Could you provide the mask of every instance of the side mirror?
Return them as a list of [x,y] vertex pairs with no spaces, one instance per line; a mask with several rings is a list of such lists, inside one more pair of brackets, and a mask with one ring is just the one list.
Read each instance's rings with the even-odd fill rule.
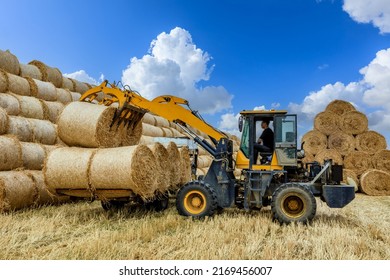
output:
[[240,116],[238,120],[238,126],[239,132],[242,132],[243,124],[243,116]]

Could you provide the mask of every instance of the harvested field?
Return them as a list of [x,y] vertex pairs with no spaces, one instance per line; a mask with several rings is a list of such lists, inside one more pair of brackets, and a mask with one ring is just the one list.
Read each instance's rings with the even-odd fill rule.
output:
[[259,211],[246,212],[238,209],[225,210],[222,214],[200,221],[178,215],[172,201],[168,210],[162,213],[147,212],[141,209],[135,209],[131,212],[105,212],[101,207],[99,202],[70,204],[16,212],[0,216],[0,233],[2,237],[0,241],[0,259],[72,259],[87,260],[104,259],[165,260],[186,259],[191,260],[204,259],[227,260],[246,259],[256,260],[267,259],[368,260],[388,260],[390,256],[390,237],[388,233],[390,228],[390,197],[373,197],[357,194],[356,199],[343,209],[330,209],[321,201],[317,199],[318,207],[317,214],[311,225],[292,224],[287,226],[282,226],[271,221],[271,212],[269,207]]

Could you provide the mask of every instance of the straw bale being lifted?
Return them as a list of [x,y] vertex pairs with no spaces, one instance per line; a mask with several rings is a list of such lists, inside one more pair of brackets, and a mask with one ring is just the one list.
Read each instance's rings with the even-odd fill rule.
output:
[[42,75],[39,69],[35,65],[27,64],[20,64],[20,76],[25,78],[28,77],[33,79],[42,80]]
[[42,144],[36,143],[24,142],[20,142],[20,143],[22,150],[23,167],[30,170],[42,170],[46,154],[45,150]]
[[6,93],[0,93],[0,107],[1,107],[6,111],[8,115],[12,115],[16,116],[20,114],[20,105],[18,100],[14,95]]
[[[96,149],[90,149],[71,147],[63,147],[51,151],[46,159],[43,170],[45,178],[45,182],[49,191],[55,195],[57,189],[76,189],[91,190],[89,175],[92,156],[94,155]],[[109,178],[113,178],[112,174],[105,174]]]
[[97,147],[115,147],[121,144],[123,135],[114,129],[110,129],[110,125],[112,121],[116,108],[96,105],[86,102],[71,102],[63,110],[57,121],[58,127],[58,132],[60,137],[63,142],[70,146],[76,146],[96,148]]
[[354,151],[355,150],[356,142],[355,137],[354,139],[353,135],[347,134],[340,131],[339,132],[335,132],[329,135],[328,140],[328,146],[330,149],[334,149],[338,151],[340,154],[344,156]]
[[0,135],[3,134],[5,134],[7,132],[8,124],[8,115],[6,111],[2,108],[0,106]]
[[43,120],[48,118],[48,109],[44,103],[40,100],[34,97],[28,96],[26,96],[14,95],[15,99],[16,97],[19,103],[20,107],[20,109],[19,116],[28,118],[39,119]]
[[19,75],[20,71],[19,62],[18,58],[8,50],[4,51],[0,50],[0,68],[9,73],[16,74],[14,75]]
[[344,157],[344,166],[346,169],[350,169],[354,171],[358,176],[365,172],[367,170],[372,168],[373,167],[371,159],[369,154],[365,152],[361,151],[354,151]]
[[170,174],[170,189],[173,190],[177,189],[180,183],[181,173],[181,160],[180,153],[177,146],[174,142],[169,142],[167,149],[169,155],[168,158],[168,162],[167,169],[169,170]]
[[19,209],[26,208],[32,206],[37,199],[38,195],[38,191],[33,180],[29,175],[22,171],[4,171],[0,173],[0,212],[6,212]]
[[306,154],[307,153],[314,155],[318,153],[318,152],[327,148],[327,138],[325,134],[317,130],[312,130],[308,132],[302,137],[303,148]]
[[180,149],[181,161],[181,168],[180,185],[183,185],[187,183],[191,180],[192,171],[191,166],[191,161],[190,154],[188,146],[185,146]]
[[57,92],[56,88],[52,83],[48,82],[41,81],[36,79],[33,79],[33,83],[34,82],[36,86],[36,91],[32,94],[36,97],[47,101],[56,101],[57,99]]
[[57,68],[54,68],[49,66],[42,62],[37,60],[32,61],[27,64],[35,65],[40,71],[42,76],[42,81],[47,81],[53,83],[55,87],[60,88],[62,87],[62,84],[63,80],[61,71]]
[[330,111],[340,116],[347,112],[354,111],[356,110],[354,106],[349,102],[342,100],[334,100],[328,104],[325,110],[326,111]]
[[7,73],[8,86],[7,90],[11,92],[19,95],[30,96],[33,89],[30,84],[28,78],[24,78],[19,76]]
[[343,171],[343,179],[342,183],[354,186],[355,192],[358,191],[359,182],[357,174],[353,171],[354,170],[344,168]]
[[139,144],[142,134],[142,128],[143,130],[142,122],[140,122],[132,129],[127,126],[125,127],[120,126],[120,128],[122,131],[122,139],[121,146],[130,146]]
[[72,95],[70,91],[68,89],[56,88],[56,99],[59,103],[60,102],[65,105],[73,101]]
[[19,168],[23,166],[22,155],[22,149],[17,137],[16,137],[12,135],[7,135],[3,136],[0,136],[0,171],[12,170],[15,169]]
[[355,135],[363,133],[368,130],[368,120],[365,114],[362,113],[357,111],[352,111],[344,113],[341,117],[340,116],[339,123],[340,128],[344,133]]
[[379,150],[372,158],[372,162],[375,169],[377,169],[385,171],[390,172],[390,150]]
[[338,123],[338,118],[339,116],[332,112],[326,111],[325,111],[316,115],[315,119],[314,120],[314,128],[319,131],[325,134],[325,135],[329,135],[339,130]]
[[168,164],[169,166],[168,159],[169,155],[167,149],[160,143],[156,142],[153,144],[148,146],[152,151],[156,159],[157,167],[158,165],[157,180],[157,190],[163,193],[169,189],[170,183],[169,181],[170,177],[169,171],[167,168]]
[[322,165],[326,159],[327,160],[332,159],[332,164],[336,164],[341,165],[343,164],[343,159],[341,155],[337,150],[333,149],[324,149],[316,154],[315,156],[315,160]]
[[389,186],[390,178],[390,173],[387,172],[382,170],[371,169],[363,173],[360,179],[361,189],[362,192],[368,195],[375,196],[386,196],[390,195],[390,184]]
[[370,154],[374,154],[380,150],[386,149],[387,147],[387,143],[385,137],[378,133],[374,131],[367,131],[367,132],[360,134],[356,136],[356,146],[357,150],[362,151],[364,151]]
[[47,118],[53,123],[57,123],[58,118],[65,106],[61,103],[60,102],[42,101],[46,107],[47,109]]
[[145,145],[138,145],[136,146],[120,147],[116,148],[98,149],[92,159],[90,167],[90,180],[92,188],[97,190],[102,189],[124,189],[131,190],[146,200],[153,197],[158,187],[157,182],[157,178],[159,178],[159,171],[155,156],[154,156],[152,151]]

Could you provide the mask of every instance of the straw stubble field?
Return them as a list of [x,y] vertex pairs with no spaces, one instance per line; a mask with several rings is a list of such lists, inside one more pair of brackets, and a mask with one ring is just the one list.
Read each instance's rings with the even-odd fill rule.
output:
[[105,212],[98,202],[89,203],[81,202],[8,213],[0,216],[0,236],[0,259],[178,259],[331,259],[390,259],[390,218],[388,214],[390,209],[390,197],[373,197],[357,194],[356,199],[343,209],[330,209],[321,201],[317,199],[318,207],[317,215],[311,225],[294,224],[283,226],[271,221],[271,213],[269,207],[259,211],[246,212],[242,210],[232,209],[225,210],[222,214],[203,220],[195,220],[178,215],[172,200],[168,210],[162,213],[150,212],[140,209],[118,212]]

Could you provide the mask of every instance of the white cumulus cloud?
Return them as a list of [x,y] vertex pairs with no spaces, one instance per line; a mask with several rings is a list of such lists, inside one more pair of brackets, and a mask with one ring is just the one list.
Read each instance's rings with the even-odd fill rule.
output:
[[101,74],[98,80],[88,75],[85,70],[80,70],[72,73],[67,73],[63,74],[63,76],[77,80],[81,82],[90,83],[88,84],[97,85],[99,82],[104,80],[104,76],[105,75]]
[[386,33],[390,32],[390,5],[389,0],[344,0],[343,10],[349,14],[353,20],[362,23],[371,23],[375,26],[378,27],[381,33]]
[[122,77],[122,82],[129,85],[133,89],[138,91],[143,96],[149,99],[166,94],[178,96],[189,100],[191,106],[202,113],[215,113],[220,112],[231,107],[231,103],[233,96],[222,86],[208,86],[200,87],[199,82],[204,81],[208,81],[214,66],[209,64],[211,58],[209,54],[196,46],[192,40],[191,34],[187,30],[177,27],[166,33],[164,32],[158,35],[156,39],[151,42],[149,53],[140,58],[133,57],[128,66],[123,72]]

